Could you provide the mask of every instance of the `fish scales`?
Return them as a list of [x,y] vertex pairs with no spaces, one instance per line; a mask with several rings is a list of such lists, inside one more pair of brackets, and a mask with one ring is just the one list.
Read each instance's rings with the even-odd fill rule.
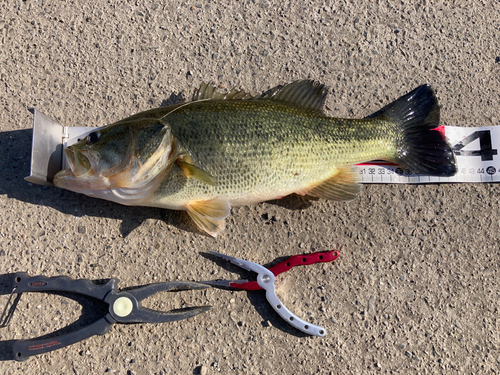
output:
[[439,107],[433,90],[427,85],[422,85],[365,119],[340,119],[327,117],[321,110],[327,91],[324,85],[310,81],[297,81],[270,90],[257,97],[234,89],[227,93],[220,93],[212,86],[202,84],[193,97],[193,101],[145,111],[93,132],[76,144],[64,149],[71,168],[60,172],[54,177],[54,184],[59,187],[127,205],[153,206],[186,211],[201,230],[215,237],[223,230],[232,206],[243,205],[279,198],[292,193],[342,201],[354,199],[360,191],[359,177],[351,166],[361,162],[373,160],[388,160],[419,173],[440,176],[453,176],[456,172],[455,156],[450,146],[439,132],[434,130],[439,124]]
[[270,101],[222,101],[217,103],[209,102],[194,103],[170,114],[163,119],[171,128],[172,133],[193,158],[194,164],[216,177],[217,185],[209,186],[196,179],[190,179],[181,173],[168,175],[154,196],[160,202],[180,202],[185,203],[196,196],[200,199],[210,199],[220,195],[226,196],[232,205],[248,204],[284,196],[320,180],[324,180],[337,173],[339,168],[378,157],[386,157],[391,154],[390,146],[392,134],[391,124],[372,120],[342,120],[325,117],[308,110]]

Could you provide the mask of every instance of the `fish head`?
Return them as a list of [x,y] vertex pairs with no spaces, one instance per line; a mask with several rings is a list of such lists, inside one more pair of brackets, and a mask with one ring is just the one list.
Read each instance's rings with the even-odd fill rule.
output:
[[123,121],[95,130],[73,145],[66,147],[64,152],[70,168],[58,172],[54,178],[54,185],[61,188],[94,196],[99,196],[98,191],[117,189],[129,189],[152,188],[165,173],[172,162],[171,158],[173,142],[169,126],[160,119],[140,119],[132,121]]

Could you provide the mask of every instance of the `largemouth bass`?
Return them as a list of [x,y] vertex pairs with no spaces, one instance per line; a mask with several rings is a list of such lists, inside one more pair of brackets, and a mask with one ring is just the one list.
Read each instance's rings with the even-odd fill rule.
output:
[[257,97],[234,89],[226,94],[219,93],[213,86],[204,84],[196,91],[191,102],[145,111],[90,133],[86,138],[64,150],[71,169],[60,171],[54,178],[54,186],[127,205],[140,205],[187,211],[199,228],[215,237],[223,230],[232,206],[246,205],[279,198],[293,193],[341,201],[353,200],[360,191],[357,175],[352,168],[354,164],[374,160],[386,160],[419,173],[437,176],[453,176],[456,172],[455,158],[452,149],[436,128],[439,124],[440,115],[436,97],[429,85],[422,85],[366,119],[341,119],[328,117],[321,111],[327,94],[326,86],[312,81],[303,80],[274,88]]

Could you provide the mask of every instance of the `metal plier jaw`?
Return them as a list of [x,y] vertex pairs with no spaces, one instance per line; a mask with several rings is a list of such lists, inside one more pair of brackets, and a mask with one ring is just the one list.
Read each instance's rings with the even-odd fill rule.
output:
[[86,296],[99,300],[108,305],[108,313],[95,322],[80,329],[64,334],[47,338],[37,338],[25,340],[14,340],[13,345],[13,358],[19,361],[25,360],[31,356],[49,352],[81,341],[96,335],[102,335],[108,332],[114,323],[158,323],[171,322],[190,318],[207,311],[213,307],[210,306],[200,306],[164,312],[148,309],[141,306],[141,301],[161,291],[168,291],[173,292],[187,290],[205,289],[210,286],[192,282],[167,282],[150,284],[143,286],[128,288],[121,290],[117,287],[118,279],[114,278],[110,279],[104,284],[98,285],[91,281],[84,279],[75,280],[65,276],[50,277],[38,276],[32,277],[25,273],[15,273],[13,281],[13,293],[36,292],[68,292]]

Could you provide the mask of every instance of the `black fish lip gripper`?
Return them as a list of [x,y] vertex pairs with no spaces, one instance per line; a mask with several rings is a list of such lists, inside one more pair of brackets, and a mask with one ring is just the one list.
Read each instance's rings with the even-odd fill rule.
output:
[[156,283],[122,289],[117,289],[118,279],[112,278],[103,284],[98,284],[86,279],[72,279],[66,276],[47,277],[43,276],[30,276],[22,272],[13,274],[12,292],[2,315],[2,322],[13,294],[18,294],[26,292],[67,292],[85,296],[98,300],[107,305],[108,311],[104,316],[92,323],[74,331],[60,335],[23,340],[13,340],[12,350],[13,360],[22,361],[32,356],[53,351],[79,342],[95,335],[102,335],[108,332],[114,323],[159,323],[172,322],[190,318],[207,311],[211,309],[211,306],[201,306],[185,308],[166,312],[152,310],[141,306],[141,301],[159,292],[166,291],[175,292],[180,291],[206,289],[210,286],[193,282],[166,282]]

